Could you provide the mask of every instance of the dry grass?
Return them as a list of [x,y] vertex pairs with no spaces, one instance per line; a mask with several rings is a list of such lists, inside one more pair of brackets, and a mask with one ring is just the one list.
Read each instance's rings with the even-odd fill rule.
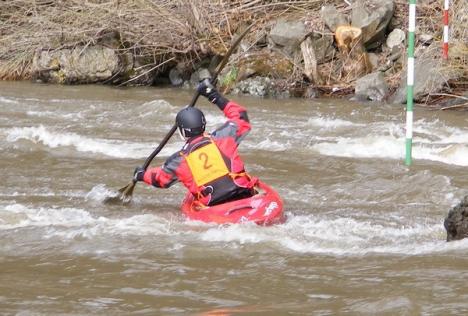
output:
[[[463,67],[466,71],[468,64],[467,55],[468,31],[468,10],[466,6],[466,0],[450,0],[449,21],[449,47],[454,49],[449,54],[452,58],[448,61],[448,65],[452,67]],[[443,28],[442,20],[444,1],[434,0],[426,0],[417,3],[417,26],[416,35],[427,34],[433,35],[435,41],[440,43],[440,56],[442,56],[442,50]],[[394,19],[400,21],[400,28],[407,31],[408,2],[403,0],[395,0],[396,8]]]
[[[228,48],[230,42],[236,31],[244,25],[254,23],[255,27],[245,40],[253,46],[277,18],[284,17],[299,19],[305,22],[309,29],[318,32],[330,34],[320,17],[320,8],[326,4],[334,4],[342,12],[348,12],[350,7],[342,0],[182,0],[8,0],[0,0],[0,79],[27,79],[31,77],[31,68],[32,58],[36,50],[41,49],[52,50],[79,45],[90,45],[100,42],[111,33],[120,35],[114,39],[114,45],[123,53],[130,52],[135,56],[144,60],[143,66],[150,70],[173,58],[173,64],[165,63],[164,67],[183,61],[190,65],[206,56],[215,54],[222,55]],[[466,72],[468,60],[467,46],[468,40],[467,35],[468,23],[466,0],[451,0],[450,35],[451,57],[445,66]],[[442,11],[443,1],[435,0],[418,1],[417,9],[417,34],[432,34],[435,41],[440,42],[442,38]],[[407,31],[408,2],[404,0],[395,0],[395,13],[391,24]],[[326,65],[321,66],[326,79],[326,85],[331,86],[338,81],[337,58]],[[301,65],[295,60],[295,69],[288,81],[294,81],[302,77]],[[400,72],[396,71],[388,76],[387,80],[396,86],[399,82]],[[454,87],[466,88],[466,74],[461,81],[453,83]],[[349,90],[349,83],[343,82],[341,86]]]
[[0,2],[0,12],[0,79],[22,79],[30,77],[30,69],[32,57],[37,49],[57,49],[79,45],[87,45],[99,42],[102,36],[110,31],[117,31],[120,36],[120,48],[122,52],[131,51],[134,55],[144,58],[149,65],[156,65],[164,59],[174,57],[194,60],[202,54],[221,54],[227,50],[232,37],[238,28],[247,23],[255,23],[257,29],[265,27],[270,20],[286,14],[302,13],[315,10],[328,1],[322,0],[301,1],[297,0],[234,0],[91,0],[9,0]]

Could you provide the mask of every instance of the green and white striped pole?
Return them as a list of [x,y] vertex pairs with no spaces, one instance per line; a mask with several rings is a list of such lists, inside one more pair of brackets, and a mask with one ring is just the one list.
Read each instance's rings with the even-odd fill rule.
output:
[[412,148],[413,126],[413,97],[414,75],[414,57],[415,37],[416,15],[416,0],[409,0],[409,5],[408,48],[407,76],[407,97],[406,120],[406,153],[405,164],[409,166],[412,161]]

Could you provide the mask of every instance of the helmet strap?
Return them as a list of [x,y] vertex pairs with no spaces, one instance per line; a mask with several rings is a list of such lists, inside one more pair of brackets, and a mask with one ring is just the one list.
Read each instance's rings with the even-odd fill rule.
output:
[[178,130],[178,133],[182,141],[183,140],[184,142],[187,141],[187,137],[185,135],[185,131],[181,128],[176,129]]

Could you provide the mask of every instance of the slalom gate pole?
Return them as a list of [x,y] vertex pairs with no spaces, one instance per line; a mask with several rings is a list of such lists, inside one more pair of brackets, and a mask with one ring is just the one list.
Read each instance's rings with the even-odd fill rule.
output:
[[414,75],[414,59],[415,37],[416,15],[416,0],[409,0],[409,9],[408,40],[408,51],[407,74],[407,97],[406,120],[406,151],[405,164],[409,166],[412,162],[412,151],[413,117],[413,97]]
[[443,22],[444,26],[443,27],[443,53],[442,55],[444,60],[448,59],[448,51],[449,31],[449,5],[450,1],[448,0],[444,0]]

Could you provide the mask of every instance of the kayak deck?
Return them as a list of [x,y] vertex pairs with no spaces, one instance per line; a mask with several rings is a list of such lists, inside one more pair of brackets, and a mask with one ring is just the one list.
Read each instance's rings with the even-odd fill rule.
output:
[[258,193],[251,197],[208,207],[200,205],[195,202],[192,194],[188,193],[183,202],[181,208],[186,217],[192,220],[197,220],[209,223],[216,223],[220,224],[229,223],[234,223],[253,222],[260,225],[270,225],[284,222],[285,218],[283,212],[283,203],[277,192],[267,185],[259,181],[255,187]]

